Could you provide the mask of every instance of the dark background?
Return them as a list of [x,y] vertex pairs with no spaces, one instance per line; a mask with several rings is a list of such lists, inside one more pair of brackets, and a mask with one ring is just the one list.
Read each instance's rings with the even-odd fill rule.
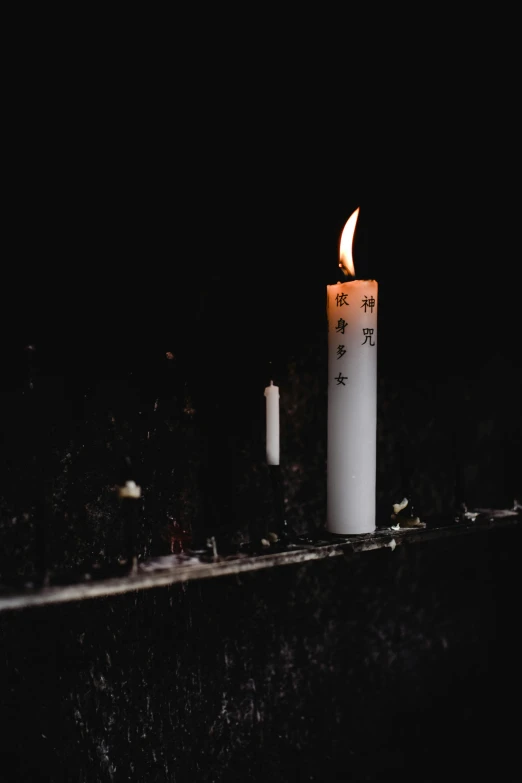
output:
[[[203,112],[193,119],[179,76],[173,92],[156,99],[148,82],[123,105],[119,75],[106,76],[106,96],[89,83],[92,57],[86,57],[85,76],[66,77],[68,59],[58,62],[56,79],[31,66],[8,116],[11,140],[5,147],[3,305],[0,312],[2,366],[0,564],[3,585],[51,568],[51,581],[85,563],[115,564],[123,552],[123,533],[115,492],[123,457],[130,454],[143,491],[139,555],[170,552],[173,536],[185,530],[201,541],[210,532],[238,543],[257,536],[273,519],[270,483],[264,459],[264,387],[271,377],[281,386],[282,459],[289,521],[300,532],[323,528],[325,515],[326,399],[326,285],[337,280],[338,238],[350,213],[362,206],[355,248],[356,273],[379,280],[378,523],[387,525],[392,503],[412,493],[420,514],[452,520],[455,504],[508,507],[520,496],[521,380],[516,212],[510,193],[516,180],[503,123],[499,139],[469,137],[452,121],[435,128],[431,114],[413,119],[403,149],[384,148],[385,116],[361,142],[350,129],[362,125],[361,112],[346,109],[342,94],[321,109],[307,85],[295,102],[295,83],[285,81],[282,99],[259,101],[238,88],[229,105],[219,84],[211,104],[191,85]],[[223,580],[2,616],[3,776],[4,780],[204,780],[248,779],[428,780],[485,769],[507,780],[518,780],[512,716],[520,696],[517,575],[520,538],[516,529],[382,552]]]
[[0,678],[4,724],[0,740],[0,780],[77,783],[133,781],[156,783],[291,782],[379,783],[384,780],[433,782],[487,774],[510,783],[520,783],[518,707],[521,693],[519,629],[516,622],[519,588],[520,526],[386,549],[232,576],[84,601],[0,614]]
[[106,520],[117,516],[114,488],[128,454],[144,491],[141,554],[168,550],[164,526],[180,526],[203,540],[210,531],[243,540],[259,535],[273,512],[264,458],[264,388],[271,378],[281,387],[282,462],[289,517],[299,532],[324,525],[326,463],[326,285],[338,279],[338,244],[345,221],[358,205],[361,209],[354,250],[357,275],[379,280],[378,524],[387,524],[392,504],[406,494],[414,496],[421,515],[451,514],[457,504],[510,507],[520,495],[521,377],[517,296],[510,280],[513,252],[509,208],[495,199],[495,178],[477,182],[465,171],[434,162],[414,188],[408,178],[392,193],[376,179],[366,149],[347,137],[346,148],[319,146],[307,154],[307,136],[267,137],[254,144],[196,142],[135,160],[128,140],[73,127],[38,144],[25,128],[7,204],[7,245],[9,258],[1,320],[3,375],[2,398],[3,521],[16,556],[26,557],[38,504],[53,516],[54,563],[66,567],[85,559],[117,557],[119,544],[105,540]]

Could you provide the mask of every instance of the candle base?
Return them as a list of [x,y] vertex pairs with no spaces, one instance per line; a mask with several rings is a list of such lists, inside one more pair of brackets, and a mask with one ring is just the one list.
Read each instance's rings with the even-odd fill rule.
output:
[[327,531],[330,535],[337,536],[344,536],[344,537],[353,535],[358,536],[367,535],[371,535],[375,533],[378,528],[374,525],[373,527],[369,527],[362,529],[353,529],[351,528],[344,531],[330,529],[328,526],[326,527]]
[[362,535],[374,533],[376,529],[375,508],[364,492],[361,504],[354,502],[344,504],[348,507],[344,509],[338,508],[342,499],[337,498],[337,504],[327,509],[327,518],[326,529],[331,533],[337,535]]

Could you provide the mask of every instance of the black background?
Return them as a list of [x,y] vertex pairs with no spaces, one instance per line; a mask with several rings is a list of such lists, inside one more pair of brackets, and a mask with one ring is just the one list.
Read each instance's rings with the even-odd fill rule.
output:
[[[347,134],[340,145],[302,131],[260,134],[243,129],[228,137],[207,131],[189,139],[188,129],[166,146],[165,137],[136,152],[136,139],[116,131],[76,123],[58,133],[48,130],[36,137],[27,126],[21,130],[8,196],[6,258],[2,322],[4,463],[20,475],[28,452],[38,452],[52,482],[72,441],[108,485],[115,480],[125,451],[141,466],[136,477],[144,484],[148,459],[142,446],[156,400],[173,404],[169,419],[188,409],[196,412],[190,419],[191,453],[172,420],[165,449],[176,464],[178,497],[192,481],[191,509],[185,512],[184,527],[241,527],[264,492],[256,473],[264,467],[264,388],[271,378],[281,386],[282,464],[296,517],[312,514],[314,526],[324,523],[326,376],[326,285],[338,280],[338,248],[343,225],[356,207],[362,207],[353,250],[357,275],[379,281],[379,416],[378,515],[383,522],[400,492],[416,490],[425,513],[445,513],[462,500],[475,505],[510,505],[520,491],[519,466],[521,369],[517,293],[513,286],[515,242],[512,208],[498,197],[502,165],[478,172],[441,154],[426,159],[413,177],[411,167],[390,187],[366,146]],[[125,442],[101,459],[89,423],[98,416],[124,423]],[[65,483],[80,486],[85,465],[72,466]],[[292,494],[291,464],[299,464],[299,492]],[[28,396],[28,344],[36,348],[30,352],[34,387]],[[308,500],[316,497],[314,512],[301,503],[302,487]],[[61,502],[86,504],[90,489],[81,498]],[[15,513],[9,487],[7,481],[6,504]],[[119,438],[107,431],[105,443]]]
[[[287,76],[279,97],[212,84],[213,103],[208,103],[199,84],[190,88],[197,116],[183,89],[183,72],[160,98],[147,81],[136,81],[122,100],[127,63],[106,77],[104,92],[91,82],[91,56],[81,73],[68,74],[68,58],[57,63],[56,76],[20,61],[15,72],[28,68],[24,83],[10,79],[14,94],[4,150],[4,210],[1,333],[2,581],[31,576],[38,564],[38,522],[54,514],[47,529],[46,562],[56,570],[93,560],[115,562],[122,549],[113,489],[123,456],[131,452],[144,493],[141,555],[170,550],[158,530],[173,518],[191,531],[254,528],[273,513],[264,459],[264,387],[271,377],[281,386],[282,459],[290,521],[301,530],[325,524],[326,284],[336,282],[338,242],[345,221],[357,206],[362,207],[354,252],[357,274],[379,281],[378,521],[383,523],[406,487],[418,495],[420,514],[450,514],[459,499],[472,505],[507,506],[520,493],[521,379],[518,278],[519,235],[514,191],[517,180],[505,122],[496,139],[461,129],[453,115],[413,117],[398,149],[383,111],[371,131],[357,138],[351,128],[363,127],[363,112],[353,95],[322,102]],[[2,625],[6,713],[10,727],[1,759],[36,779],[108,779],[113,773],[167,781],[172,757],[182,778],[220,779],[225,771],[255,780],[258,761],[286,782],[294,770],[322,779],[326,763],[356,779],[382,779],[389,771],[422,780],[451,771],[455,749],[459,768],[470,769],[487,747],[487,767],[509,777],[514,770],[510,694],[520,692],[514,631],[517,534],[490,541],[497,531],[471,544],[377,553],[373,560],[327,563],[317,571],[276,569],[269,579],[192,586],[38,613],[5,615]],[[255,700],[267,732],[264,742],[248,719]]]

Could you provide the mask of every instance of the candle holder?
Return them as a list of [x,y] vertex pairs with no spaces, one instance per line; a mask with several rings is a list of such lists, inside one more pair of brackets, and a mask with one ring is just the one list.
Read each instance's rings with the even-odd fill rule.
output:
[[289,543],[296,540],[296,535],[287,522],[285,510],[284,491],[284,486],[282,473],[280,465],[269,465],[270,476],[271,480],[276,528],[274,532],[278,538],[272,543],[277,543],[278,540],[284,543]]

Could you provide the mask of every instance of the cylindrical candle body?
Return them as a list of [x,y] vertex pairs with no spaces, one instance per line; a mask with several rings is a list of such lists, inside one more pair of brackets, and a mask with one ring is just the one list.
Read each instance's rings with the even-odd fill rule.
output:
[[373,280],[355,280],[327,287],[328,339],[328,439],[327,462],[327,530],[337,534],[360,534],[373,532],[375,528],[377,367],[377,315],[378,283]]
[[274,385],[272,381],[269,387],[265,387],[266,407],[266,451],[267,463],[270,465],[279,465],[280,461],[280,437],[279,414],[279,387]]

